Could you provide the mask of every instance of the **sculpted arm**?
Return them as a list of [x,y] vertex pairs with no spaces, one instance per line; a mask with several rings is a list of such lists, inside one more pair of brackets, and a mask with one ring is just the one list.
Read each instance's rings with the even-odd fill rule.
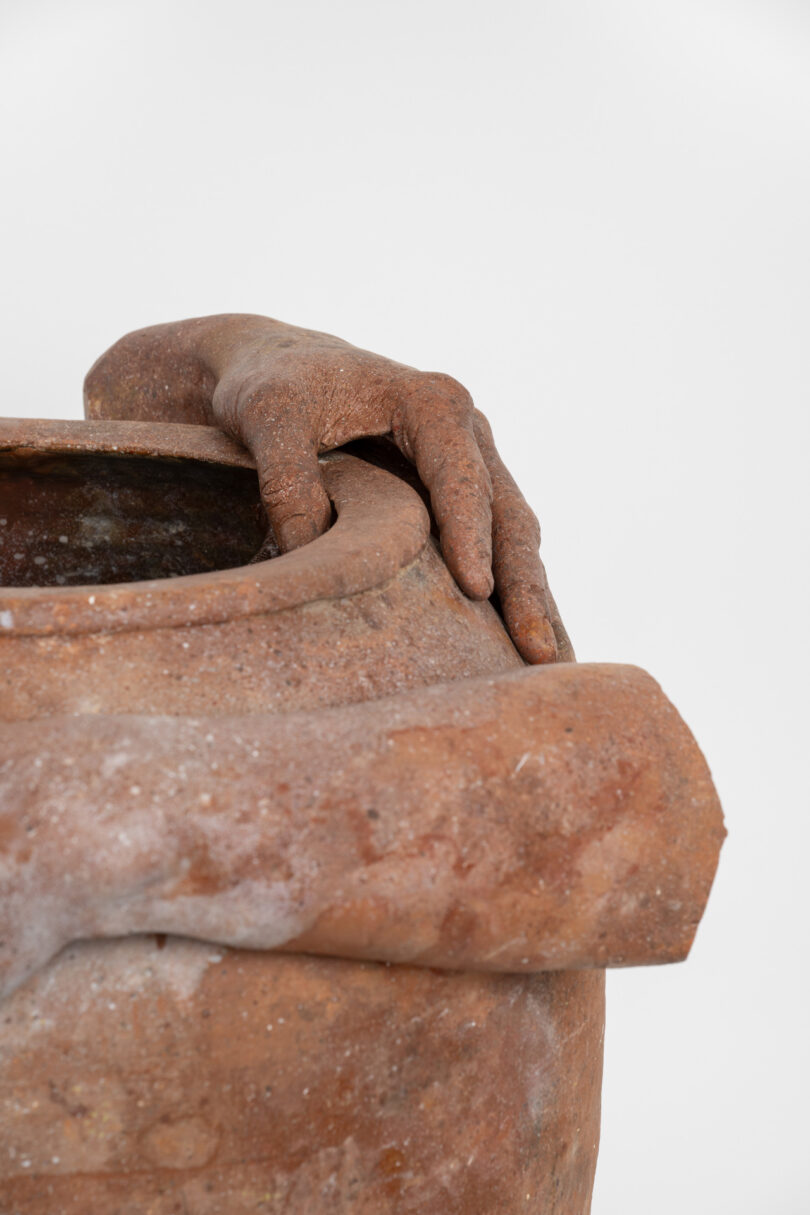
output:
[[688,730],[652,679],[637,668],[565,665],[443,685],[356,706],[274,716],[191,718],[71,717],[1,726],[0,771],[0,992],[9,991],[72,940],[142,932],[173,933],[224,944],[455,968],[519,971],[674,960],[685,956],[708,894],[723,833],[722,818],[706,764]]
[[363,437],[388,435],[415,466],[429,491],[446,562],[463,591],[474,599],[487,598],[496,588],[510,635],[527,662],[574,659],[538,554],[540,526],[497,453],[489,425],[462,385],[447,375],[423,372],[353,346],[338,338],[259,316],[235,314],[200,318],[152,327],[126,335],[97,361],[85,380],[85,411],[88,417],[169,421],[217,425],[243,443],[253,454],[270,523],[282,552],[294,549],[320,535],[330,523],[332,509],[320,476],[318,454]]

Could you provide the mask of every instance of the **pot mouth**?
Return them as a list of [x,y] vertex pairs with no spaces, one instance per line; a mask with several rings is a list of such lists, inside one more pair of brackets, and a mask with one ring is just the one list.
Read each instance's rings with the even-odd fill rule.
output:
[[199,461],[110,454],[0,451],[0,588],[81,586],[157,580],[245,566],[261,551],[265,558],[279,555],[275,544],[264,545],[267,524],[255,475],[250,469],[206,464]]
[[418,494],[400,478],[353,455],[337,452],[321,458],[324,480],[337,515],[331,530],[303,548],[281,556],[268,534],[253,461],[245,450],[215,428],[165,423],[0,419],[0,637],[126,631],[209,623],[292,608],[305,603],[349,595],[380,585],[416,558],[429,539],[429,516]]

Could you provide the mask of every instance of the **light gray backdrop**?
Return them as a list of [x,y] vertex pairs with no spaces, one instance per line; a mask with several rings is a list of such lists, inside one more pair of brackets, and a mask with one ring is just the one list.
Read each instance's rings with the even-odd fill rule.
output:
[[594,1215],[802,1215],[809,1210],[807,973],[808,431],[810,285],[810,4],[785,0],[619,0],[615,3],[455,0],[286,0],[1,1],[0,6],[0,313],[3,341],[1,414],[79,417],[82,373],[125,330],[159,321],[224,310],[268,312],[463,380],[492,420],[503,454],[543,522],[546,565],[581,659],[640,663],[656,675],[698,735],[717,779],[731,831],[707,915],[687,965],[610,975],[603,1138]]

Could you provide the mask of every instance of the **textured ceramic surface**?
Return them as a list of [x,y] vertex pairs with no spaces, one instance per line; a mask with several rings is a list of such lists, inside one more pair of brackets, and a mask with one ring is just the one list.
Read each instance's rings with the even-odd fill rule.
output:
[[[0,1145],[1,1214],[336,1212],[587,1213],[597,1152],[605,967],[685,957],[706,901],[724,832],[706,764],[689,732],[653,680],[635,668],[564,665],[525,669],[492,605],[463,596],[440,558],[421,497],[399,477],[363,459],[338,453],[322,465],[336,517],[331,529],[303,549],[244,565],[260,536],[245,454],[208,428],[128,423],[0,424],[0,495],[14,552],[0,557],[0,679],[4,947],[0,948]],[[225,531],[203,494],[207,469],[237,526]],[[88,567],[105,573],[96,584],[74,582]],[[116,582],[123,572],[173,575]]]

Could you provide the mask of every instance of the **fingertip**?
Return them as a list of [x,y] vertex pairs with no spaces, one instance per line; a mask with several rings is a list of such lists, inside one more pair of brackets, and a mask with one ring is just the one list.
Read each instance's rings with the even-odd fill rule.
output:
[[491,571],[475,574],[471,572],[466,574],[459,580],[459,584],[467,597],[475,601],[483,601],[490,598],[494,590],[494,581]]
[[472,600],[479,601],[488,599],[494,591],[494,578],[489,558],[482,555],[473,559],[465,549],[460,550],[442,537],[442,550],[446,563],[456,582],[465,595]]
[[492,595],[495,583],[492,561],[491,526],[489,518],[482,519],[479,512],[471,516],[451,517],[443,516],[440,527],[440,535],[442,554],[449,569],[460,588],[468,598],[478,601],[487,599]]
[[270,524],[281,552],[289,552],[308,544],[326,531],[332,521],[332,505],[321,480],[317,462],[310,468],[297,468],[291,471],[275,469],[260,481],[261,495]]
[[509,631],[515,645],[524,660],[531,665],[542,665],[556,662],[558,654],[556,637],[550,620],[543,616],[534,615],[530,618],[517,622],[513,621],[509,622]]
[[290,517],[274,527],[279,548],[282,553],[293,551],[309,543],[322,534],[325,528],[311,517],[303,514]]

